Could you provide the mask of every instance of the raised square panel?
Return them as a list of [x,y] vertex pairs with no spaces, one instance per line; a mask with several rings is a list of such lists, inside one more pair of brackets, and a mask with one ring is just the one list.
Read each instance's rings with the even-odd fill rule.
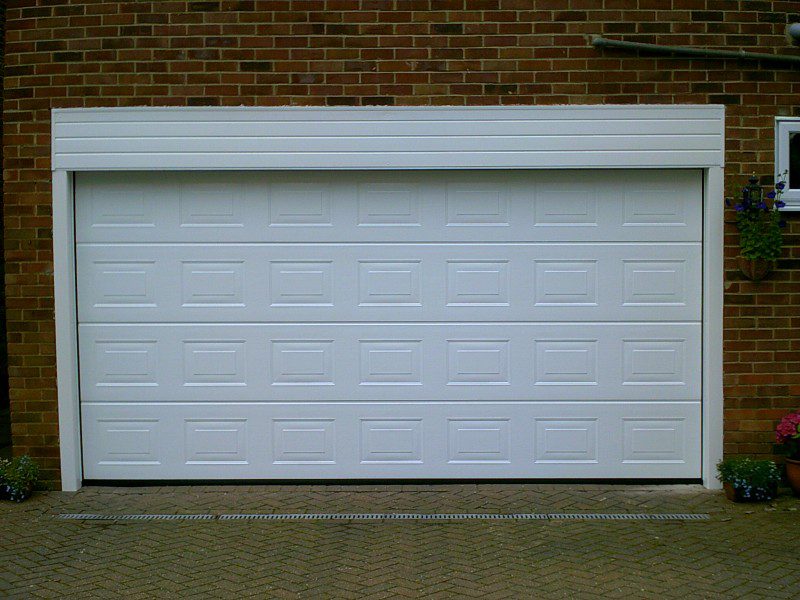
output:
[[154,286],[153,280],[156,262],[150,261],[137,262],[131,261],[95,261],[90,264],[91,274],[91,285],[81,289],[81,293],[89,296],[93,307],[155,307]]
[[535,440],[534,447],[535,455],[534,460],[538,463],[597,463],[597,419],[535,419]]
[[181,285],[183,306],[188,307],[202,306],[207,307],[217,307],[244,306],[243,288],[244,268],[244,261],[205,262],[183,261],[182,266],[182,276]]
[[335,464],[335,428],[333,419],[312,420],[308,419],[274,419],[273,424],[273,451],[275,464]]
[[93,444],[94,450],[99,458],[98,465],[160,465],[158,446],[160,421],[156,419],[99,419],[96,426],[96,438]]
[[626,189],[623,194],[624,210],[624,225],[638,226],[643,225],[686,225],[685,208],[685,199],[671,191],[665,190],[646,190]]
[[476,305],[508,306],[508,261],[503,261],[447,261],[447,305]]
[[185,420],[185,464],[248,464],[247,455],[247,442],[246,419],[204,420]]
[[420,340],[396,341],[392,340],[380,341],[362,341],[360,343],[360,376],[362,385],[421,385],[421,371],[422,357]]
[[97,340],[95,344],[95,352],[96,366],[94,373],[96,377],[95,386],[100,387],[124,387],[157,386],[157,370],[156,341],[152,340],[120,341],[107,341]]
[[328,226],[332,225],[330,194],[324,187],[299,184],[271,185],[268,193],[269,203],[269,225],[274,226]]
[[456,341],[450,340],[448,344],[448,385],[509,385],[509,340],[472,340]]
[[458,419],[448,419],[448,463],[510,463],[509,421],[504,419],[469,420]]
[[245,361],[245,341],[184,341],[184,386],[246,386]]
[[397,261],[389,262],[359,261],[359,306],[381,305],[420,306],[420,261]]
[[420,206],[417,188],[399,184],[361,184],[358,189],[358,224],[365,226],[373,226],[420,225]]
[[272,341],[271,381],[273,385],[333,385],[333,341],[327,340],[320,341]]
[[244,227],[244,216],[240,213],[243,199],[243,186],[227,181],[226,183],[218,182],[198,182],[181,184],[179,190],[180,227]]
[[153,204],[145,201],[146,196],[149,192],[139,184],[109,184],[99,189],[93,189],[90,196],[91,208],[91,227],[155,227],[155,216],[153,212]]
[[332,272],[333,266],[331,261],[314,262],[310,261],[297,262],[279,261],[271,261],[270,266],[270,297],[272,306],[291,306],[295,305],[310,306],[332,306]]
[[535,197],[534,226],[597,226],[597,192],[593,189],[575,189],[565,186],[561,187],[542,188],[538,190]]
[[640,462],[651,463],[655,462],[682,463],[686,462],[685,447],[685,424],[683,419],[647,419],[623,418],[623,463],[636,463]]
[[549,306],[565,306],[569,305],[588,306],[597,305],[597,268],[596,261],[534,261],[534,301],[536,305]]
[[490,225],[509,226],[509,198],[503,191],[491,186],[481,185],[455,184],[450,182],[447,186],[446,195],[446,206],[447,222],[448,226]]
[[535,347],[534,383],[538,385],[597,385],[597,340],[536,340]]
[[625,260],[624,265],[624,284],[623,301],[625,305],[686,305],[685,284],[685,261],[639,261]]
[[685,340],[623,340],[624,384],[651,385],[686,385],[684,364],[685,360]]
[[361,463],[422,463],[422,420],[380,420],[362,419],[360,433]]

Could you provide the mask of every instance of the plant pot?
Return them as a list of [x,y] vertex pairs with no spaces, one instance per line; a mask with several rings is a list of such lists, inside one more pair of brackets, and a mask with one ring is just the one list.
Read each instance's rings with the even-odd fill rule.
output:
[[800,497],[800,460],[787,458],[786,461],[786,474],[789,485],[796,497]]
[[739,487],[735,487],[730,483],[724,483],[723,487],[726,496],[730,501],[738,503],[757,502],[772,500],[777,496],[777,483],[773,484],[766,488],[751,488],[748,493],[746,489]]
[[21,502],[29,498],[33,492],[33,486],[29,486],[24,488],[16,488],[6,484],[0,486],[0,499],[7,499],[16,502]]
[[760,281],[767,277],[772,272],[776,262],[764,259],[748,259],[742,256],[738,256],[738,266],[743,275],[748,279],[754,281]]

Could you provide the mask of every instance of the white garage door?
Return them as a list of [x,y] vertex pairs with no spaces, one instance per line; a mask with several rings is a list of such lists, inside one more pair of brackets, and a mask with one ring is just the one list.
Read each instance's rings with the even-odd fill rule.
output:
[[701,354],[701,171],[487,171],[124,173],[77,174],[76,215],[80,381],[84,467],[87,479],[498,478],[695,478],[700,476]]

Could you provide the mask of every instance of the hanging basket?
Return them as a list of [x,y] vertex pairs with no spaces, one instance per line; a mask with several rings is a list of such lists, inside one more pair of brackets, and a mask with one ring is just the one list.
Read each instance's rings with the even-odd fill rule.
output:
[[760,281],[766,278],[773,270],[775,266],[775,261],[763,259],[749,259],[739,255],[738,260],[739,269],[746,278],[753,281]]

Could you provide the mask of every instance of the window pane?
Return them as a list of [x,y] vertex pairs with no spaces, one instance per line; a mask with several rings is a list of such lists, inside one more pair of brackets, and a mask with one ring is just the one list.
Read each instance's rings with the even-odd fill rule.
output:
[[800,132],[791,132],[789,136],[789,176],[788,187],[794,189],[800,189]]

